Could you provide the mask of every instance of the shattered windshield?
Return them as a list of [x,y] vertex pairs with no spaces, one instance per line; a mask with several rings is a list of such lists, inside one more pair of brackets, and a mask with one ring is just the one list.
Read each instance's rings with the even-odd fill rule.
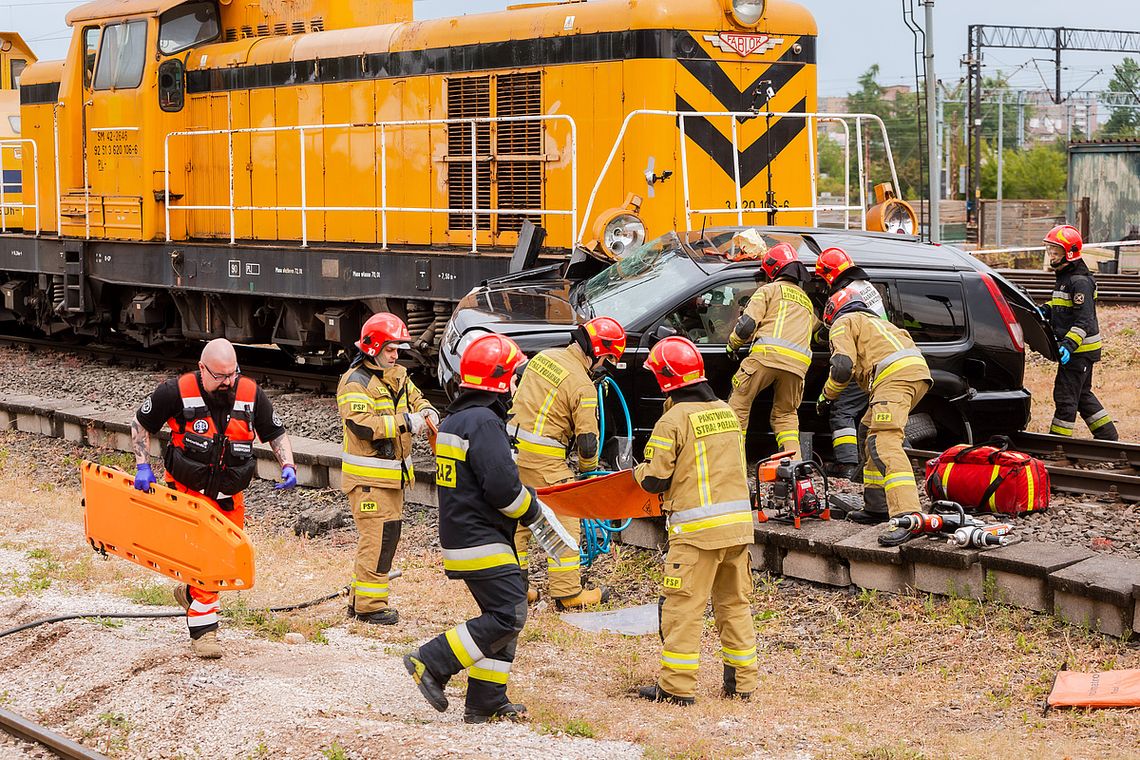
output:
[[681,249],[681,242],[675,233],[670,233],[645,245],[639,250],[585,281],[579,289],[578,297],[594,316],[610,316],[626,327],[640,320],[654,310],[672,304],[677,296],[691,287],[694,275],[703,277],[703,273]]

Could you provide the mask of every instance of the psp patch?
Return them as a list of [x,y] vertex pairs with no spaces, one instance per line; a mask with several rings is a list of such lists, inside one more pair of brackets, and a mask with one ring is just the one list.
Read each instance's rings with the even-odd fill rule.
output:
[[682,581],[681,577],[665,576],[663,578],[663,587],[671,589],[682,589]]
[[892,419],[892,414],[889,412],[876,412],[874,415],[874,422],[890,422]]
[[377,502],[373,501],[365,501],[360,504],[360,512],[373,512],[377,511],[378,507]]
[[198,419],[193,422],[192,429],[195,433],[203,434],[209,431],[209,423],[203,419]]

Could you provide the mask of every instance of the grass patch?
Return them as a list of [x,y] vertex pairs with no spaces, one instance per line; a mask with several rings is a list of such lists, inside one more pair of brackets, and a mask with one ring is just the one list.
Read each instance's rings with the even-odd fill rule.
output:
[[121,629],[124,625],[124,621],[116,618],[100,617],[93,618],[90,618],[91,622],[106,628],[113,629]]
[[328,760],[348,760],[348,756],[347,751],[336,742],[334,741],[329,748],[322,750],[322,756]]
[[291,628],[288,621],[270,612],[266,609],[257,609],[249,607],[244,599],[239,598],[223,608],[223,613],[229,621],[238,626],[250,629],[259,635],[274,641],[281,641],[286,633],[290,632]]
[[[132,472],[135,468],[135,458],[133,453],[116,451],[112,452],[100,453],[96,460],[99,465],[111,467],[127,472]],[[76,467],[79,463],[77,458]]]
[[125,596],[138,604],[150,606],[172,606],[176,605],[171,588],[161,583],[146,581],[127,589]]

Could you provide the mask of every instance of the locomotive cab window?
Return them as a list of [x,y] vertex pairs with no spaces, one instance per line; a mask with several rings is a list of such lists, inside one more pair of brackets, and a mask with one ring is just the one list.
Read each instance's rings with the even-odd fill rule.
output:
[[84,87],[90,87],[92,83],[94,72],[99,39],[101,29],[98,27],[89,27],[84,29],[83,33],[84,47],[83,59],[84,63]]
[[21,76],[28,62],[24,59],[14,59],[10,61],[10,75],[11,89],[18,89]]
[[103,33],[94,78],[94,90],[119,89],[129,89],[138,87],[141,82],[146,56],[146,39],[147,23],[144,19],[106,26]]
[[908,331],[917,343],[952,342],[963,339],[966,334],[966,311],[961,283],[957,281],[939,282],[901,279],[896,281],[900,310],[892,316],[893,321]]
[[217,9],[213,1],[188,3],[170,10],[160,16],[158,48],[163,55],[171,55],[217,38],[220,31]]

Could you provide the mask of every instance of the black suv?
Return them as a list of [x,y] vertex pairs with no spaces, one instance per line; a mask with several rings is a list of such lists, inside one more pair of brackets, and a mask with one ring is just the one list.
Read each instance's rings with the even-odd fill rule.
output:
[[[719,396],[727,398],[738,361],[726,355],[725,342],[746,302],[764,278],[756,261],[728,261],[732,238],[741,228],[719,228],[687,233],[669,233],[587,279],[575,281],[562,276],[566,266],[554,265],[491,279],[470,292],[456,307],[441,344],[438,372],[442,387],[454,395],[459,355],[471,338],[486,331],[512,336],[527,354],[566,344],[573,325],[602,314],[616,318],[628,331],[628,348],[613,374],[630,406],[636,438],[642,442],[661,413],[663,397],[651,373],[641,368],[651,346],[664,335],[676,333],[690,338],[702,351],[708,377]],[[982,263],[953,247],[927,244],[897,235],[825,229],[759,228],[767,243],[789,242],[810,270],[819,251],[835,245],[846,249],[880,291],[892,322],[908,330],[927,358],[935,383],[912,417],[907,436],[913,445],[940,447],[1024,429],[1030,418],[1030,392],[1023,387],[1026,344],[1048,358],[1056,358],[1056,342],[1030,297]],[[818,343],[808,375],[800,415],[802,430],[826,433],[829,426],[815,414],[813,405],[827,376],[827,343]],[[754,403],[749,447],[775,448],[767,422],[772,395],[766,390]],[[814,277],[807,288],[820,313],[826,297],[824,282]],[[618,407],[607,401],[611,424]],[[829,437],[817,436],[825,449]]]

